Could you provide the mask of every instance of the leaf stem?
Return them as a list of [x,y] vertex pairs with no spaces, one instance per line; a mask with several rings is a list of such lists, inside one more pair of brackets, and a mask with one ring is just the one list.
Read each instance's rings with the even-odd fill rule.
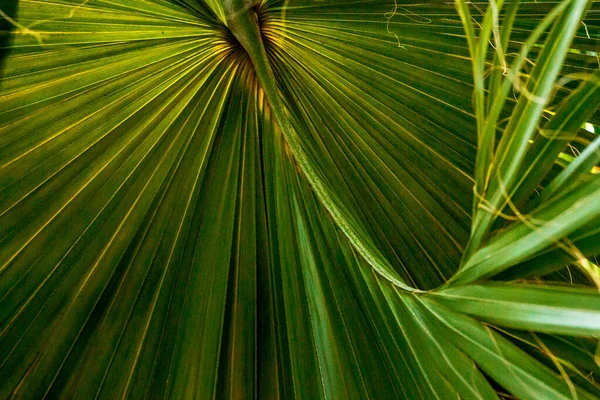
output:
[[270,107],[272,114],[295,158],[321,202],[329,212],[336,223],[348,238],[351,243],[372,267],[375,271],[395,285],[404,290],[413,292],[418,290],[406,284],[376,247],[366,238],[361,238],[359,233],[352,225],[341,205],[336,202],[324,183],[324,179],[320,176],[311,163],[301,144],[299,137],[289,121],[284,104],[280,96],[276,81],[262,38],[256,13],[251,0],[224,0],[223,5],[228,27],[239,42],[243,46],[251,60],[256,74]]

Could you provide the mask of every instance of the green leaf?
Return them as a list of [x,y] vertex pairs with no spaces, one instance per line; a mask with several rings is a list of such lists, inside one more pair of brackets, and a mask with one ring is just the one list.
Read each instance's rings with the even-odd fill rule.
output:
[[491,328],[487,326],[480,324],[465,316],[442,307],[433,301],[426,300],[425,302],[433,316],[443,323],[444,328],[440,334],[448,335],[466,354],[473,358],[486,373],[508,390],[519,398],[528,399],[542,398],[555,399],[586,398],[592,399],[597,397],[577,387],[571,382],[538,362]]
[[600,329],[600,298],[597,291],[567,287],[515,284],[486,283],[481,285],[470,285],[442,290],[432,295],[433,299],[445,306],[459,312],[471,315],[495,325],[532,331],[577,336],[598,336]]
[[[0,398],[168,398],[353,399],[506,398],[508,392],[520,398],[600,398],[600,388],[594,381],[598,309],[595,290],[553,281],[567,272],[538,277],[539,285],[490,281],[491,277],[514,279],[546,273],[598,253],[598,179],[587,170],[595,161],[595,134],[578,128],[584,123],[598,124],[596,54],[600,25],[594,19],[598,2],[488,2],[485,13],[479,4],[459,2],[459,14],[453,3],[374,0],[337,1],[279,0],[247,1],[189,0],[26,0],[11,14],[9,44],[2,44],[0,105]],[[502,213],[489,219],[481,207],[473,214],[473,184],[480,188],[508,167],[494,164],[499,156],[513,161],[517,175],[510,190],[528,212],[515,219],[503,197],[496,206]],[[547,127],[575,134],[582,157],[556,163],[568,141],[556,138],[538,158],[531,156]],[[516,102],[511,99],[514,77],[527,76],[529,89],[548,100],[543,106],[524,95]],[[565,83],[573,73],[583,84]],[[490,183],[487,200],[500,188]],[[539,60],[531,75],[527,60]],[[512,65],[505,77],[497,66]],[[589,7],[584,26],[578,24]]]
[[[494,166],[488,179],[489,187],[476,188],[477,193],[483,198],[478,202],[484,206],[475,213],[472,233],[466,258],[482,244],[485,236],[489,231],[498,211],[502,211],[507,203],[511,200],[515,184],[518,178],[519,166],[523,163],[528,147],[529,141],[532,139],[547,103],[578,26],[589,5],[587,0],[562,2],[565,11],[561,14],[555,15],[557,19],[552,28],[538,57],[528,80],[524,83],[519,83],[520,66],[525,54],[517,60],[506,78],[507,88],[514,85],[521,94],[494,154]],[[496,115],[486,121],[489,129],[495,129],[498,112],[491,111]],[[502,103],[507,92],[497,94]],[[493,108],[497,109],[502,107],[494,104]],[[540,33],[534,33],[531,40]],[[484,117],[478,116],[480,120]]]
[[[585,237],[595,233],[597,225],[596,221],[600,218],[600,204],[597,200],[600,193],[600,179],[596,178],[589,182],[550,202],[529,215],[524,215],[521,220],[498,234],[491,240],[489,244],[476,252],[462,268],[449,282],[453,285],[470,283],[485,278],[491,277],[521,262],[525,261],[554,246],[560,246],[562,250],[572,255],[573,260],[581,260],[581,254],[572,246],[568,236],[581,228],[587,228],[577,234]],[[527,271],[522,271],[522,275],[527,275]]]

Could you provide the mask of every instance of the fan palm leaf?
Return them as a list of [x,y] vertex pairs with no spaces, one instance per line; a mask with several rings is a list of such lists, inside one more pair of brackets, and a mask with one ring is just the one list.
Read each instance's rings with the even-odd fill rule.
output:
[[600,273],[593,257],[600,253],[600,181],[597,173],[599,84],[597,2],[587,0],[429,3],[392,0],[315,1],[121,0],[21,0],[17,11],[1,6],[4,30],[0,95],[0,398],[285,398],[289,399],[504,398],[599,398],[597,340],[600,331]]

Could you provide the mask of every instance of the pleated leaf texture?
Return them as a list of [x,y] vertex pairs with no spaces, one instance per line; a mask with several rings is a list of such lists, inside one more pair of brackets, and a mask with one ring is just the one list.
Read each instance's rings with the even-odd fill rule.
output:
[[596,257],[600,252],[600,2],[576,0],[549,1],[265,0],[2,0],[0,10],[0,399],[443,399],[600,399],[600,271]]

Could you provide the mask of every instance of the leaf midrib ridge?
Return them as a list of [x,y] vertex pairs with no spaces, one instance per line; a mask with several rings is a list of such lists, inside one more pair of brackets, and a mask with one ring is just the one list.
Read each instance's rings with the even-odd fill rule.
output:
[[275,124],[279,129],[292,152],[296,161],[323,205],[328,211],[336,223],[359,253],[364,257],[377,273],[404,291],[420,292],[422,291],[407,285],[372,242],[354,228],[348,212],[344,210],[342,205],[335,201],[332,193],[311,163],[300,142],[299,137],[289,121],[284,104],[278,89],[276,79],[268,57],[260,26],[258,15],[252,3],[246,0],[224,0],[223,4],[228,28],[249,56],[260,87],[264,92],[266,103],[270,106]]

